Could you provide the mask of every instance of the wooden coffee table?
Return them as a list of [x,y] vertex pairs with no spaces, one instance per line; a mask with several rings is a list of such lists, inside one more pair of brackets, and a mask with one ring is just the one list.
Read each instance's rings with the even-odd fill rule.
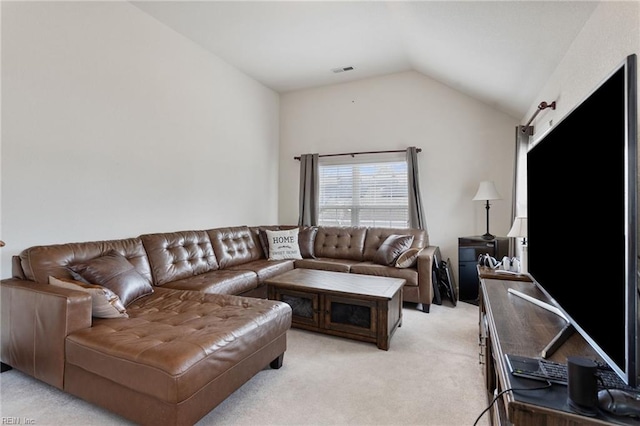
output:
[[284,301],[293,308],[292,326],[298,328],[374,343],[381,349],[388,350],[391,338],[397,328],[401,326],[402,318],[402,288],[405,283],[404,279],[307,269],[295,269],[266,280],[269,299]]

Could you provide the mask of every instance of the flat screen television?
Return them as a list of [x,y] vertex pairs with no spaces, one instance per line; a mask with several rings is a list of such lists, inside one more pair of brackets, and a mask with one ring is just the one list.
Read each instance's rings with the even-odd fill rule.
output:
[[598,85],[591,93],[528,150],[527,162],[528,271],[536,284],[552,301],[571,324],[626,383],[632,386],[638,386],[638,297],[639,293],[638,260],[638,109],[636,54],[629,56]]

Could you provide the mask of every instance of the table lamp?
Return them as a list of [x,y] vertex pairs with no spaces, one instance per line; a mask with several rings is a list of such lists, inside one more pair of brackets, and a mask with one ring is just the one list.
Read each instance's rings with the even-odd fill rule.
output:
[[493,181],[481,181],[477,192],[473,199],[475,201],[480,201],[478,200],[486,201],[486,233],[482,237],[485,239],[489,240],[494,238],[494,235],[490,234],[489,229],[489,218],[490,200],[500,200],[501,197],[497,191],[495,185]]
[[508,237],[517,238],[522,238],[522,249],[521,268],[520,272],[525,273],[527,272],[527,240],[526,242],[527,234],[527,217],[516,217],[510,230],[507,235]]

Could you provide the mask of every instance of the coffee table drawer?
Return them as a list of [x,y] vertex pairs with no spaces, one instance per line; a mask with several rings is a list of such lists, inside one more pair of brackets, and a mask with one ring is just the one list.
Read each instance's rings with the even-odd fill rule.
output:
[[377,303],[373,301],[359,300],[331,295],[325,295],[324,300],[324,328],[327,329],[365,336],[376,337],[377,329],[377,311],[376,307]]
[[271,287],[269,290],[269,299],[282,301],[290,305],[292,309],[292,325],[306,325],[314,327],[320,327],[320,298],[318,294],[314,293],[283,289]]

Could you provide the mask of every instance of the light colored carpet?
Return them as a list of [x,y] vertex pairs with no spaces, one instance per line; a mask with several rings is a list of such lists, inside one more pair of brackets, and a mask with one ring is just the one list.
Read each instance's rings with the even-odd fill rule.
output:
[[[456,307],[446,303],[432,306],[429,315],[417,311],[414,305],[406,305],[403,311],[403,324],[392,337],[390,351],[378,350],[376,345],[294,329],[288,333],[288,344],[283,367],[278,370],[264,369],[201,420],[198,425],[471,425],[487,405],[483,383],[482,369],[478,362],[478,306],[460,302]],[[7,418],[19,418],[22,426],[32,419],[34,425],[104,425],[129,423],[120,417],[33,379],[15,370],[0,374],[0,414],[4,425]],[[478,424],[487,426],[489,414],[485,414]]]

